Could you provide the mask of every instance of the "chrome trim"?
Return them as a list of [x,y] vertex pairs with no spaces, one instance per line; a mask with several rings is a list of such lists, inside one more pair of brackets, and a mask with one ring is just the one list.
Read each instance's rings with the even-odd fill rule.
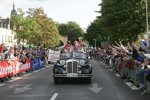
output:
[[[78,66],[79,66],[79,61],[75,60],[72,59],[72,60],[68,60],[68,61],[66,61],[66,66],[68,66],[66,67],[66,72],[69,74],[71,73],[78,73]],[[76,64],[76,65],[75,64]],[[75,65],[75,66],[74,66]]]
[[53,74],[53,77],[60,77],[64,78],[62,77],[67,78],[79,78],[82,77],[80,78],[88,77],[92,77],[92,74],[78,74],[74,76],[72,76],[72,77],[66,74]]

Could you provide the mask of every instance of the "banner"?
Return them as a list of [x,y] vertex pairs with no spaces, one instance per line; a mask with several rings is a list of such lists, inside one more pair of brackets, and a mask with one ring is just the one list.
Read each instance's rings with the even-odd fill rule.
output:
[[31,70],[31,65],[30,67],[31,63],[30,65],[30,59],[27,59],[25,64],[23,64],[17,60],[10,61],[6,62],[8,61],[4,61],[0,62],[0,78],[2,78],[6,77],[20,73],[22,73],[26,71]]
[[57,51],[49,50],[48,59],[49,62],[57,62],[57,61],[60,57],[60,51]]
[[13,75],[13,70],[12,66],[9,66],[8,62],[4,61],[5,62],[0,62],[0,78],[6,77],[12,75]]

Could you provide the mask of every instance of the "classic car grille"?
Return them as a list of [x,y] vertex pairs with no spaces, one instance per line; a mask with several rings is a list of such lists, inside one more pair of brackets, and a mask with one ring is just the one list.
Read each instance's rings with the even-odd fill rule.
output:
[[73,62],[73,73],[77,73],[78,71],[78,62],[74,61]]
[[68,62],[67,65],[67,69],[68,73],[72,73],[72,62]]
[[78,62],[75,61],[71,62],[73,61],[67,63],[67,73],[77,73],[78,71]]

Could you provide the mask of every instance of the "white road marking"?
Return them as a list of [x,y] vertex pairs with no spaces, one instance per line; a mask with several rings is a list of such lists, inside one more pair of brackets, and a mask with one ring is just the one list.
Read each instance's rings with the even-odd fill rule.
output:
[[140,89],[136,87],[133,83],[129,82],[126,82],[124,83],[128,86],[133,90],[138,90]]
[[44,68],[40,69],[42,70],[46,69]]
[[125,82],[126,85],[130,87],[134,85],[133,84],[129,82]]
[[135,86],[131,86],[131,89],[134,90],[138,90],[140,89]]
[[120,75],[116,73],[115,76],[120,77]]
[[40,71],[44,70],[46,68],[41,68]]
[[48,68],[52,66],[46,66]]
[[13,80],[6,81],[8,82],[12,82],[17,81],[15,79]]
[[[133,90],[138,90],[140,89],[133,84],[134,83],[129,82],[125,82],[126,85]],[[116,76],[120,78],[122,76],[119,74],[115,73],[115,77]],[[114,70],[110,68],[109,70],[112,71]],[[106,66],[105,65],[105,67],[106,67]]]
[[40,71],[38,70],[37,70],[32,73],[36,73]]
[[0,86],[4,86],[6,84],[0,84]]
[[25,76],[29,76],[33,73],[28,73],[30,74],[23,75]]
[[22,79],[23,78],[19,77],[17,78],[16,78],[12,80],[6,81],[9,82],[13,82],[17,80]]
[[55,100],[58,95],[58,93],[54,93],[54,95],[49,99],[51,100]]

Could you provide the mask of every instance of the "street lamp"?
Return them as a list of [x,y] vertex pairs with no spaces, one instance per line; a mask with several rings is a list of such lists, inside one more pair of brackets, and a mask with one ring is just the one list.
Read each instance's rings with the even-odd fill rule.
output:
[[146,3],[145,2],[146,6],[146,21],[147,31],[147,35],[149,35],[149,30],[148,17],[148,4],[147,0],[145,1]]

